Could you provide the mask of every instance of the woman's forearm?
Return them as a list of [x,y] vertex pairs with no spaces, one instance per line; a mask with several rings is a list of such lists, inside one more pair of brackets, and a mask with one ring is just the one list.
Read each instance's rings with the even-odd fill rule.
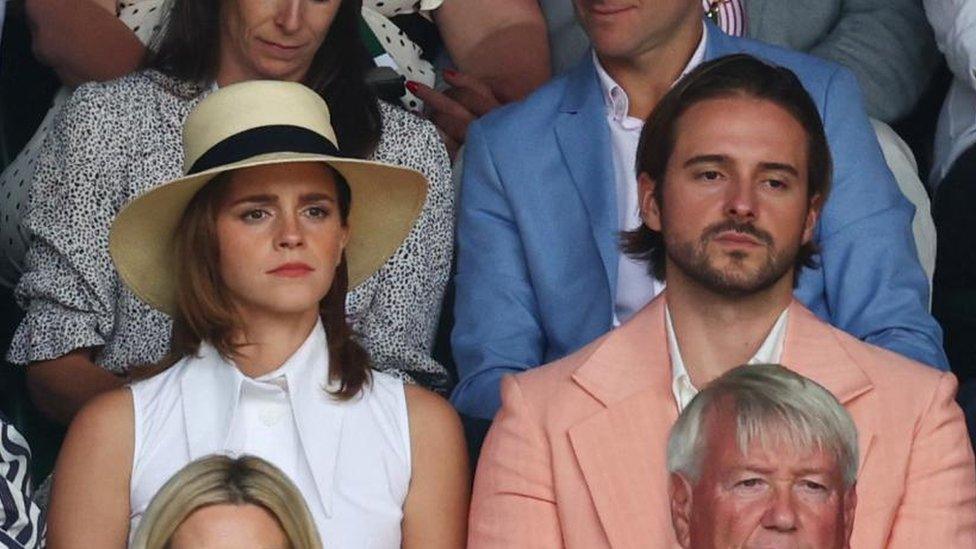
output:
[[26,7],[32,30],[33,49],[38,59],[52,67],[67,85],[74,86],[87,81],[101,81],[113,79],[131,72],[139,67],[147,50],[133,32],[120,21],[105,0],[26,0]]
[[31,399],[41,413],[56,422],[67,425],[82,406],[99,394],[121,387],[126,381],[93,363],[91,349],[78,349],[59,358],[30,364],[27,369],[27,384]]
[[536,0],[446,0],[434,14],[447,50],[458,69],[487,83],[500,101],[507,102],[520,99],[548,80],[551,74],[549,49],[545,20]]

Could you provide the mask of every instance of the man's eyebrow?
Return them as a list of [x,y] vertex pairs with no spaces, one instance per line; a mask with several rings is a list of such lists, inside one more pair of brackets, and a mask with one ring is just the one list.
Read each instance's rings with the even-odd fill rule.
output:
[[808,467],[800,467],[800,468],[792,470],[793,473],[801,476],[814,474],[821,475],[830,475],[831,470],[826,468]]
[[[730,468],[729,471],[734,474],[749,473],[754,473],[766,475],[772,474],[776,472],[776,467],[752,463],[741,463]],[[831,475],[830,469],[817,467],[801,466],[802,467],[792,468],[788,471],[794,475],[802,476],[809,475]]]
[[780,171],[785,172],[797,177],[799,176],[799,172],[793,165],[784,163],[776,162],[763,162],[759,164],[761,168],[767,171]]
[[732,468],[732,472],[744,472],[764,474],[766,475],[774,473],[776,468],[754,464],[742,464]]
[[694,165],[707,163],[714,164],[718,163],[720,164],[729,162],[729,158],[725,155],[717,154],[705,154],[703,155],[697,155],[688,159],[684,162],[683,167],[689,167]]

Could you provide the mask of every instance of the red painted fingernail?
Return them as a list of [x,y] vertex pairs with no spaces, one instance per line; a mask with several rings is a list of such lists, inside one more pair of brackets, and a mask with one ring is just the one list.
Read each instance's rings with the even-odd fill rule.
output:
[[450,77],[454,77],[458,75],[457,71],[450,69],[444,69],[443,72],[446,76]]
[[411,93],[415,93],[419,88],[420,84],[414,81],[408,81],[410,80],[406,81],[405,86]]

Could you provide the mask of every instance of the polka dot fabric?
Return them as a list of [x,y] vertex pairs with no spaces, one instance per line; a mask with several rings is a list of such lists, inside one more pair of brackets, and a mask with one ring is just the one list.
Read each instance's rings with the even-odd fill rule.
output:
[[[11,288],[20,276],[23,260],[29,241],[29,235],[22,225],[22,219],[26,212],[28,196],[37,157],[55,117],[60,111],[71,92],[63,87],[56,95],[48,112],[35,133],[11,164],[0,175],[0,194],[3,198],[0,219],[0,284]],[[121,2],[117,7],[119,19],[133,31],[142,43],[148,45],[156,33],[161,30],[161,16],[169,10],[171,0],[130,0]]]
[[[431,63],[421,58],[422,51],[419,46],[410,40],[407,36],[390,18],[401,14],[418,13],[427,15],[442,4],[444,0],[364,0],[362,11],[363,19],[393,62],[393,68],[408,80],[419,82],[431,87],[435,85],[436,75]],[[400,101],[405,108],[418,113],[422,110],[423,102],[407,90]]]
[[118,16],[136,35],[143,44],[149,44],[154,37],[162,32],[165,20],[163,16],[171,10],[172,0],[123,0],[118,6]]
[[[7,360],[20,364],[54,358],[81,347],[100,347],[94,361],[106,369],[120,374],[134,366],[159,361],[168,349],[171,320],[143,303],[120,282],[107,250],[109,226],[122,207],[136,196],[181,174],[181,128],[187,114],[208,91],[148,70],[106,83],[79,86],[55,121],[40,154],[26,225],[35,236],[27,255],[26,270],[14,294],[27,313],[11,344]],[[351,322],[378,369],[443,393],[449,389],[446,369],[429,357],[453,253],[454,198],[449,159],[433,125],[398,107],[380,103],[383,129],[374,159],[416,169],[427,177],[430,187],[421,215],[403,244],[380,270],[349,295],[347,303]]]

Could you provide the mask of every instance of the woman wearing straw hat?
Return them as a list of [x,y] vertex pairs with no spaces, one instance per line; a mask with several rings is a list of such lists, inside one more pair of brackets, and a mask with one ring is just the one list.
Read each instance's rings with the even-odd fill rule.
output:
[[190,114],[184,129],[184,176],[147,192],[123,208],[112,225],[109,247],[123,282],[141,299],[174,318],[170,366],[157,375],[96,398],[80,412],[69,430],[56,469],[48,527],[50,547],[119,547],[135,529],[156,491],[186,463],[212,453],[251,454],[267,460],[285,472],[302,491],[321,536],[331,548],[463,547],[468,491],[466,452],[457,415],[441,397],[371,368],[367,353],[353,340],[345,318],[345,292],[366,280],[400,246],[424,203],[426,184],[420,172],[375,162],[338,157],[328,109],[319,96],[299,84],[259,81],[228,86],[210,95]]
[[170,318],[146,305],[121,283],[107,253],[108,228],[121,207],[136,195],[179,175],[182,153],[179,132],[189,111],[213,89],[246,80],[263,79],[303,82],[329,102],[339,147],[346,156],[372,159],[420,170],[431,184],[424,207],[404,245],[367,280],[349,295],[348,309],[360,342],[369,350],[377,368],[442,392],[449,390],[448,372],[429,355],[449,271],[453,244],[453,194],[448,157],[432,124],[374,98],[363,78],[370,62],[358,34],[360,0],[175,0],[167,26],[148,69],[111,82],[79,86],[55,121],[36,166],[26,224],[33,237],[25,271],[15,294],[27,313],[12,341],[8,361],[25,365],[32,398],[43,412],[65,423],[94,394],[121,386],[133,366],[160,361],[169,349]]

